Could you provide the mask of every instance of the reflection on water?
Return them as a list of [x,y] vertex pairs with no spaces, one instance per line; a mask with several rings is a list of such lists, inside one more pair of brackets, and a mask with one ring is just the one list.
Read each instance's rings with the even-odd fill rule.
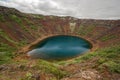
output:
[[91,44],[87,41],[81,38],[72,36],[66,36],[62,35],[60,36],[56,36],[48,38],[42,41],[37,45],[36,44],[36,48],[28,52],[28,55],[32,57],[32,58],[36,58],[51,59],[61,59],[74,57],[79,55],[87,51],[91,48]]

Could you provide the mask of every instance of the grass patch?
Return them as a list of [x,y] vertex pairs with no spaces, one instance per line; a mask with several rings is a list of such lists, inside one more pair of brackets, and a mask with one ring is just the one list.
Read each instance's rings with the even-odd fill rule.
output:
[[86,26],[82,25],[79,27],[79,29],[78,33],[81,35],[86,35],[92,32],[95,27],[95,25]]
[[[63,71],[60,69],[59,70],[59,65],[53,63],[43,60],[39,60],[41,59],[37,60],[33,60],[35,61],[31,60],[33,61],[26,60],[15,62],[14,63],[14,64],[21,65],[20,69],[18,70],[25,71],[26,71],[26,75],[24,75],[24,77],[20,80],[37,80],[32,77],[34,74],[35,73],[47,75],[52,75],[50,76],[49,76],[49,80],[59,80],[64,77],[68,74],[67,72]],[[28,69],[28,66],[29,62],[31,67]]]
[[1,22],[5,22],[5,19],[3,15],[1,13],[0,16],[0,20]]
[[13,56],[13,51],[15,51],[15,48],[9,46],[9,45],[2,43],[0,43],[0,65],[6,63],[10,62],[12,59],[14,55]]
[[117,38],[117,36],[115,35],[108,35],[104,36],[99,40],[104,41],[105,41]]
[[8,36],[1,28],[0,30],[0,36],[4,37],[4,38],[10,42],[17,44],[16,43],[15,41],[14,41],[9,37]]
[[22,47],[26,45],[27,45],[27,40],[21,40],[23,41],[18,41],[20,42],[16,45],[19,47]]
[[101,66],[100,64],[99,69],[102,71],[105,69],[103,68],[107,68],[110,72],[115,73],[120,73],[120,61],[119,63],[115,61],[108,61],[104,62]]
[[54,77],[55,75],[58,80],[62,78],[68,74],[68,73],[59,69],[57,65],[54,64],[43,60],[39,60],[36,66],[33,67],[36,68],[40,70],[42,70],[42,72],[48,73],[49,75],[49,73],[54,75]]
[[66,61],[60,62],[57,64],[67,65],[65,64],[70,64],[79,63],[88,62],[95,58],[98,58],[98,60],[93,63],[98,66],[96,68],[100,70],[105,70],[103,69],[105,65],[109,71],[113,73],[113,72],[120,73],[120,46],[118,46],[120,45],[116,46],[105,48],[100,49],[94,52],[91,52],[83,55],[71,61],[65,62]]
[[14,15],[10,15],[10,18],[20,24],[22,23],[22,21],[18,16]]

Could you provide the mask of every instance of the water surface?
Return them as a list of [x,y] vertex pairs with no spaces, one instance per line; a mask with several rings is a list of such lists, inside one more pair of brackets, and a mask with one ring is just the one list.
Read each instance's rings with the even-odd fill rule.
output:
[[48,38],[43,40],[39,43],[36,45],[34,49],[28,52],[28,55],[32,57],[32,58],[36,58],[49,59],[62,59],[71,58],[79,55],[84,53],[90,49],[91,48],[91,44],[87,41],[81,38],[73,36],[69,36],[62,35],[58,36],[50,37]]

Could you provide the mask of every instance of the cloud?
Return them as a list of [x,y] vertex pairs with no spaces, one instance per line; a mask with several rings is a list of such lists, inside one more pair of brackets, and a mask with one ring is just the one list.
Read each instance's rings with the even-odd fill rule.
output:
[[11,7],[15,8],[23,12],[30,13],[38,14],[51,15],[66,16],[70,16],[80,18],[84,18],[101,19],[120,19],[120,9],[119,4],[120,6],[120,0],[0,0],[0,5],[4,6]]

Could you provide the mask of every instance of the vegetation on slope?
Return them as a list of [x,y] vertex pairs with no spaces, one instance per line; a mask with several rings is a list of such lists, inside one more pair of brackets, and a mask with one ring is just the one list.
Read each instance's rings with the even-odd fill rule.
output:
[[[104,80],[102,79],[109,80],[118,80],[120,77],[120,51],[119,53],[120,49],[120,45],[116,45],[118,46],[113,46],[99,49],[93,52],[89,52],[86,54],[82,55],[79,57],[72,60],[65,62],[67,61],[63,61],[59,62],[59,64],[64,66],[63,69],[63,70],[67,71],[71,74],[73,74],[68,76],[70,77],[67,77],[68,80],[72,78],[72,77],[76,79],[76,80],[80,78],[73,77],[78,74],[79,74],[80,77],[82,77],[81,76],[82,74],[83,73],[78,71],[94,70],[98,71],[100,77],[94,77],[96,78],[95,80],[100,78],[100,80]],[[95,74],[92,76],[95,76],[96,72]],[[91,77],[90,75],[87,76]],[[64,80],[67,78],[63,79]],[[86,73],[85,75],[87,75]],[[81,79],[83,78],[81,78],[79,79]]]
[[[8,54],[6,56],[2,56],[1,60],[3,58],[4,58],[3,60],[4,62],[4,67],[2,70],[1,68],[2,75],[1,73],[0,75],[0,79],[6,80],[5,79],[11,80],[17,76],[19,78],[16,80],[35,80],[37,75],[37,77],[41,76],[40,77],[42,76],[42,79],[54,80],[58,80],[67,76],[70,77],[72,77],[71,73],[72,74],[74,75],[74,70],[78,72],[80,70],[78,69],[83,70],[94,69],[98,71],[101,75],[100,76],[104,78],[102,79],[108,79],[112,78],[116,77],[117,80],[118,78],[118,76],[112,76],[109,78],[106,76],[104,76],[104,74],[107,70],[110,74],[106,74],[109,75],[120,74],[120,62],[119,57],[120,59],[120,52],[119,54],[120,48],[120,46],[114,46],[112,47],[104,48],[97,50],[93,52],[89,52],[86,54],[82,55],[77,58],[72,59],[72,60],[56,62],[50,62],[42,60],[38,60],[24,59],[19,59],[11,60],[12,55]],[[14,73],[12,74],[11,75],[11,70],[13,71],[14,69]],[[7,60],[9,60],[9,64],[5,62],[7,62]],[[4,76],[8,75],[8,77],[7,78]],[[9,79],[12,75],[13,78]],[[7,69],[3,69],[6,67],[8,67]],[[17,73],[21,73],[21,75],[19,74]],[[1,65],[0,67],[3,66],[3,65]],[[7,73],[5,72],[10,71]],[[71,69],[72,67],[73,71]],[[3,62],[0,63],[2,63],[3,64]]]
[[14,53],[15,49],[14,47],[10,47],[10,46],[6,44],[0,43],[0,65],[3,64],[11,62],[14,56],[13,51]]
[[[116,46],[114,47],[113,45],[112,47],[101,49],[95,52],[93,52],[89,54],[82,57],[80,58],[83,60],[89,60],[95,57],[99,58],[97,62],[96,60],[96,66],[97,64],[99,69],[103,70],[105,69],[101,69],[105,67],[103,66],[105,66],[112,72],[120,73],[120,58],[119,60],[120,56],[120,51],[119,53],[120,50],[120,46]],[[78,59],[77,59],[78,61],[80,60]]]
[[[120,73],[120,44],[118,44],[120,40],[120,29],[119,25],[120,21],[116,21],[94,20],[82,20],[76,19],[69,17],[64,17],[46,16],[36,15],[24,14],[14,10],[8,8],[0,7],[0,58],[0,80],[36,80],[34,79],[39,78],[42,80],[58,80],[62,78],[68,76],[72,76],[69,74],[73,74],[74,70],[79,71],[79,69],[85,70],[88,69],[94,69],[100,72],[101,76],[108,77],[102,73],[106,73],[106,71],[110,73],[109,75],[114,74],[114,73],[119,75]],[[82,55],[79,57],[71,60],[66,61],[62,61],[54,63],[42,60],[32,60],[26,59],[23,57],[19,58],[20,55],[17,55],[18,58],[16,59],[16,54],[13,54],[18,50],[20,50],[20,48],[32,42],[38,38],[51,34],[72,34],[70,33],[75,34],[88,38],[89,38],[95,41],[99,41],[100,49],[96,50],[97,51],[90,52],[87,54]],[[117,78],[114,80],[118,79],[115,74],[115,76],[110,76],[109,80],[113,77]],[[72,67],[73,71],[70,69]],[[113,46],[116,45],[117,43],[117,46]],[[104,79],[107,80],[107,78]]]
[[[38,79],[47,80],[59,80],[68,74],[67,72],[60,69],[59,70],[59,66],[56,64],[42,60],[30,60],[23,59],[19,60],[15,60],[8,64],[7,63],[3,65],[0,66],[1,71],[0,75],[0,79],[5,80],[34,80]],[[7,78],[6,76],[7,74]]]

